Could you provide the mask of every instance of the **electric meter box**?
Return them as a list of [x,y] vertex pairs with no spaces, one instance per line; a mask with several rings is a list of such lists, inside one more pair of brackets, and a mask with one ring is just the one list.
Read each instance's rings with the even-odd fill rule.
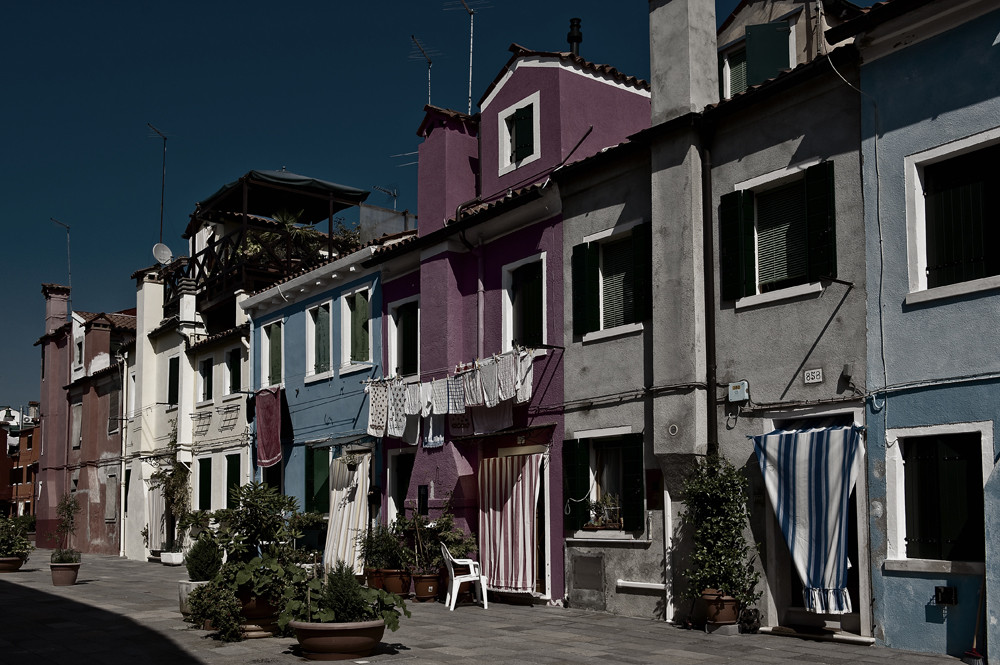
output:
[[748,387],[748,383],[746,380],[728,384],[728,402],[732,403],[739,402],[745,402],[749,400]]

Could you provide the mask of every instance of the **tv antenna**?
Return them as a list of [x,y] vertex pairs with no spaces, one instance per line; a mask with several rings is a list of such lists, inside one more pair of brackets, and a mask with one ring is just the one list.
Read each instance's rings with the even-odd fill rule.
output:
[[[431,74],[432,60],[430,54],[418,40],[414,35],[411,35],[411,39],[427,63],[428,96],[428,100],[427,104],[431,105]],[[419,59],[419,56],[415,53],[411,53],[410,59]],[[434,55],[438,55],[438,53],[431,50]]]
[[374,185],[372,189],[383,193],[388,197],[392,199],[393,205],[393,210],[396,210],[397,201],[399,194],[397,185],[393,184],[390,184],[386,186]]
[[162,139],[163,143],[162,173],[161,178],[161,192],[160,215],[159,241],[157,244],[162,246],[163,234],[163,219],[164,205],[165,183],[166,159],[166,150],[167,136],[147,121],[147,126],[153,131]]
[[70,226],[54,218],[50,217],[50,221],[51,221],[64,228],[65,228],[67,236],[67,254],[68,282],[69,292],[67,312],[67,322],[70,321],[72,309],[72,297],[71,266],[70,243]]
[[[468,108],[467,113],[471,115],[472,84],[473,72],[473,55],[474,33],[474,17],[478,8],[484,8],[488,6],[486,3],[479,0],[471,0],[468,2],[465,0],[458,0],[469,16],[470,22],[470,38],[469,61],[468,98]],[[445,6],[445,10],[455,10],[459,8],[455,2],[448,2]]]

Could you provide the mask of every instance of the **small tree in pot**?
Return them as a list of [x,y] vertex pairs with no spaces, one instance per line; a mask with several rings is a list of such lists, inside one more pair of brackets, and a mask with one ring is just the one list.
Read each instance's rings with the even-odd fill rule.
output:
[[72,539],[76,526],[76,517],[81,508],[75,495],[66,492],[61,499],[57,506],[58,523],[56,529],[56,535],[58,546],[51,555],[50,563],[53,585],[60,586],[68,586],[76,583],[81,560],[81,553],[71,547]]
[[217,575],[223,563],[223,555],[220,547],[213,537],[206,532],[202,534],[185,555],[184,562],[188,572],[189,580],[179,580],[179,598],[180,610],[183,615],[190,614],[189,595],[194,589],[207,583]]
[[699,461],[684,483],[683,488],[686,510],[681,516],[684,524],[691,528],[690,566],[682,573],[688,583],[686,593],[689,598],[703,598],[708,604],[708,622],[713,624],[736,623],[741,603],[744,607],[754,604],[761,594],[755,590],[760,577],[754,566],[754,555],[743,533],[748,524],[747,483],[746,477],[726,459],[716,456],[710,456]]

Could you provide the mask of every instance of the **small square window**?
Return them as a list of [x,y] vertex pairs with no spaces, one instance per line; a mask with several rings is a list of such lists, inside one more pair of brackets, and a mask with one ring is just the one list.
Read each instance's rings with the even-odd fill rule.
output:
[[544,253],[504,267],[504,281],[505,293],[503,313],[503,325],[504,337],[502,346],[504,350],[510,350],[514,344],[530,347],[536,347],[545,343],[545,314]]
[[572,256],[573,324],[574,333],[580,335],[642,322],[651,316],[651,224],[641,223],[624,232],[614,233],[574,247]]
[[540,93],[536,92],[500,112],[498,116],[499,158],[499,175],[503,175],[539,158],[541,150],[540,141],[539,111]]
[[589,528],[625,531],[644,531],[645,499],[644,485],[645,479],[643,437],[640,433],[627,435],[579,439],[565,442],[563,450],[564,470],[564,499],[570,504],[570,513],[565,520],[567,530]]

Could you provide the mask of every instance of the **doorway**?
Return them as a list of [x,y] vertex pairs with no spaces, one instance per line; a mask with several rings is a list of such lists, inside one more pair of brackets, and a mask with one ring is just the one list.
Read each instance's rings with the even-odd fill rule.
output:
[[416,457],[415,452],[403,449],[397,449],[388,452],[388,475],[387,482],[388,486],[387,499],[387,523],[390,524],[394,522],[397,516],[405,516],[405,504]]

